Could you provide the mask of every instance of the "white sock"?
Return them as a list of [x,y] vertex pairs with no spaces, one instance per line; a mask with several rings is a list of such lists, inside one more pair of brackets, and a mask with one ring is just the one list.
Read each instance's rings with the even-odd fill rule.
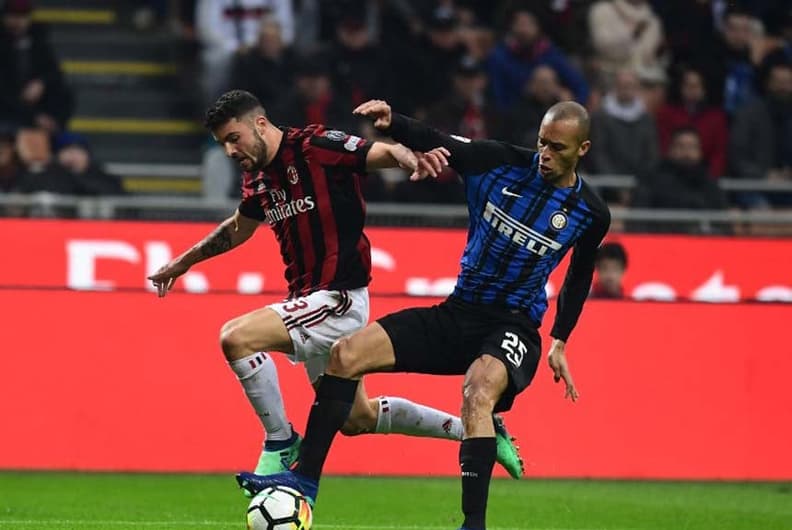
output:
[[238,377],[248,399],[262,423],[266,432],[266,439],[270,441],[277,441],[288,440],[292,434],[292,428],[287,419],[282,397],[279,386],[277,370],[271,356],[263,352],[258,352],[249,356],[230,362],[230,366]]
[[462,440],[463,427],[460,418],[436,409],[412,402],[403,398],[382,396],[378,398],[379,404],[379,411],[376,429],[376,433],[395,433],[418,436],[457,440]]

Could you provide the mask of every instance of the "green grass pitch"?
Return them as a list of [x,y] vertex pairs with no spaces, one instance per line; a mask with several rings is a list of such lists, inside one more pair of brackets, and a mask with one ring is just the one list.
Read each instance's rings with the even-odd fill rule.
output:
[[[792,530],[792,483],[729,483],[532,480],[495,480],[490,493],[489,530]],[[230,475],[187,475],[0,472],[0,530],[13,529],[65,530],[80,529],[244,529],[244,514],[247,503]],[[398,479],[325,477],[315,513],[315,529],[378,530],[455,530],[459,525],[459,485],[456,479],[405,478]]]

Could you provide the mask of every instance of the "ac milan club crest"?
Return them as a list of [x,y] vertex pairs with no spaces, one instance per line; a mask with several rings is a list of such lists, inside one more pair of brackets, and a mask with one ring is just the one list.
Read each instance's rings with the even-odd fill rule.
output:
[[290,165],[286,170],[288,181],[293,185],[297,184],[299,180],[299,176],[298,172],[295,167]]

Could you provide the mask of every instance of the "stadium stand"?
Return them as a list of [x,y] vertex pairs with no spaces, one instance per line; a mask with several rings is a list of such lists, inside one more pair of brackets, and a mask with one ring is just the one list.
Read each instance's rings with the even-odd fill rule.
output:
[[[104,164],[105,172],[120,177],[128,194],[125,198],[73,197],[68,195],[28,196],[0,194],[4,214],[47,215],[68,210],[70,216],[209,219],[233,202],[207,191],[201,163],[210,140],[200,124],[204,103],[201,91],[200,46],[194,27],[195,0],[137,2],[130,0],[38,0],[33,3],[32,21],[49,25],[50,41],[76,102],[65,130],[82,135],[90,146],[92,158]],[[293,53],[328,52],[353,11],[357,29],[367,31],[369,41],[379,44],[397,86],[391,88],[399,110],[423,118],[443,129],[456,122],[477,130],[481,116],[481,93],[475,93],[470,101],[460,100],[457,107],[463,116],[444,115],[442,120],[416,97],[410,100],[409,80],[411,51],[422,49],[441,20],[445,31],[458,32],[458,40],[486,71],[498,45],[515,42],[511,14],[525,9],[525,2],[443,2],[343,0],[330,6],[310,3],[295,3],[294,24],[312,29],[296,38]],[[613,200],[615,231],[655,223],[679,227],[679,231],[718,233],[713,224],[759,227],[760,233],[788,232],[786,197],[792,195],[792,187],[782,132],[777,145],[781,153],[767,175],[737,173],[731,166],[716,182],[735,206],[725,211],[641,209],[624,198],[639,184],[638,174],[617,174],[625,170],[598,168],[592,156],[586,168],[589,182]],[[684,49],[690,33],[711,32],[712,42],[720,42],[723,24],[749,19],[750,34],[738,34],[739,42],[750,42],[749,55],[740,55],[742,61],[750,60],[758,76],[756,90],[773,64],[790,64],[790,12],[783,2],[764,2],[777,6],[760,11],[748,6],[733,17],[720,0],[712,0],[707,11],[696,5],[695,13],[682,2],[650,2],[667,34],[669,49],[663,48],[664,72],[639,70],[641,90],[648,112],[655,114],[686,66]],[[591,85],[587,105],[594,114],[604,107],[608,78],[590,38],[569,40],[558,29],[571,20],[590,22],[586,15],[594,4],[602,7],[610,2],[528,2],[539,26],[568,58],[569,68],[577,68]],[[464,223],[465,210],[454,204],[425,206],[404,204],[405,194],[394,193],[403,177],[388,175],[371,198],[383,203],[371,207],[372,218],[377,224],[458,226]],[[486,117],[486,136],[511,140],[528,135],[515,121],[516,111],[503,116]],[[746,191],[768,197],[771,210],[738,211]],[[775,127],[789,127],[789,104],[777,103],[773,117]],[[455,202],[448,193],[427,189],[418,194],[425,202]],[[668,23],[682,12],[695,16],[695,31]],[[336,90],[347,62],[328,59]],[[571,97],[574,88],[561,83],[562,97]],[[695,124],[696,110],[687,108],[684,117]],[[451,94],[451,78],[437,86]],[[0,5],[23,3],[27,0],[0,0]],[[2,188],[14,192],[9,178]],[[543,46],[541,39],[523,46]],[[554,66],[546,61],[536,71]],[[282,105],[272,104],[275,114]],[[268,12],[257,7],[258,16]],[[54,211],[45,206],[58,204]]]

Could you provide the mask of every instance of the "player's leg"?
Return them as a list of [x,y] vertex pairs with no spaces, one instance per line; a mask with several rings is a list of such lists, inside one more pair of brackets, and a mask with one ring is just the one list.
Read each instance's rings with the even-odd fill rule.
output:
[[222,328],[220,341],[224,353],[232,369],[236,374],[251,405],[260,419],[266,433],[265,440],[255,471],[260,474],[269,474],[287,469],[297,459],[300,437],[293,430],[287,418],[278,379],[277,370],[269,351],[278,351],[288,353],[292,352],[292,340],[279,314],[269,308],[261,308],[227,322]]
[[350,336],[339,340],[333,345],[326,373],[318,380],[314,402],[310,410],[305,435],[300,448],[298,463],[291,472],[280,473],[266,477],[248,473],[237,474],[237,481],[242,488],[254,494],[271,485],[281,485],[294,488],[304,494],[311,504],[315,501],[323,466],[333,440],[348,418],[357,395],[361,370],[386,370],[394,365],[393,349],[388,336],[377,322]]
[[462,507],[465,518],[464,530],[484,530],[489,486],[493,465],[500,450],[496,432],[503,427],[493,421],[493,412],[511,409],[515,396],[529,385],[535,374],[541,352],[541,342],[538,332],[519,317],[515,322],[499,326],[484,339],[480,355],[468,368],[464,381],[462,417],[466,435],[460,448],[460,462],[462,482]]
[[334,437],[348,419],[358,392],[359,378],[366,373],[391,370],[394,365],[395,359],[391,340],[380,324],[375,322],[351,336],[340,339],[333,345],[326,370],[317,387],[315,401],[310,411],[306,429],[306,436],[301,447],[299,461],[294,471],[298,474],[318,482],[325,461]]
[[246,473],[239,474],[236,478],[242,487],[253,493],[272,485],[284,485],[298,489],[311,499],[315,499],[323,466],[335,435],[347,420],[358,393],[358,381],[364,374],[391,370],[440,374],[462,374],[469,363],[455,353],[467,348],[463,333],[446,303],[430,308],[408,309],[389,315],[347,338],[340,339],[333,345],[326,370],[317,387],[316,398],[310,412],[304,440],[301,447],[299,461],[293,472],[264,477]]
[[341,429],[341,433],[348,436],[364,434],[401,434],[412,436],[456,440],[462,440],[462,420],[453,414],[399,397],[383,396],[368,398],[362,379],[349,416]]
[[489,355],[483,355],[471,364],[465,377],[463,393],[462,419],[465,431],[465,436],[460,448],[459,457],[462,481],[462,507],[465,518],[463,526],[466,530],[484,530],[489,485],[497,451],[495,433],[492,417],[495,405],[508,385],[508,376],[506,368],[501,360]]

